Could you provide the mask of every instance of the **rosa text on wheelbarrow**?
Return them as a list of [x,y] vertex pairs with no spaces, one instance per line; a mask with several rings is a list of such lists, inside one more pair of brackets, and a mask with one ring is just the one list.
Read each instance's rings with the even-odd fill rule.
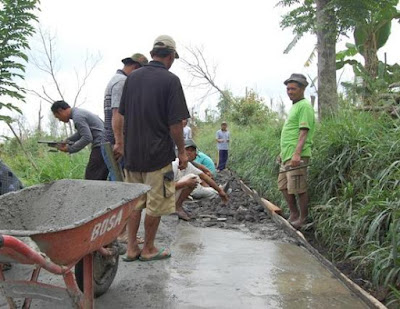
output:
[[97,240],[96,239],[100,236],[101,236],[106,232],[108,232],[120,225],[123,215],[123,210],[121,209],[118,213],[111,216],[105,219],[101,222],[96,224],[93,229],[91,235],[91,241]]

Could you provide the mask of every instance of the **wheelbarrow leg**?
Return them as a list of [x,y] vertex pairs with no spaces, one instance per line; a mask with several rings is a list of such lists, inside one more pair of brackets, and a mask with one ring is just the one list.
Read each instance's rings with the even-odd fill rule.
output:
[[74,308],[80,309],[84,308],[84,297],[77,284],[74,276],[70,269],[63,275],[65,284],[67,288],[67,290],[74,303]]
[[[29,281],[33,282],[37,282],[40,273],[41,267],[38,267],[34,269],[32,273],[31,280]],[[32,298],[26,298],[23,304],[22,308],[25,309],[29,309],[32,301]]]
[[86,309],[90,309],[94,308],[94,299],[93,278],[93,253],[90,253],[84,257],[83,260],[83,273],[84,295],[84,308]]
[[[13,299],[10,297],[6,297],[6,299],[10,309],[15,309],[17,308],[15,303]],[[2,264],[0,264],[0,281],[5,281],[5,279],[2,268]]]

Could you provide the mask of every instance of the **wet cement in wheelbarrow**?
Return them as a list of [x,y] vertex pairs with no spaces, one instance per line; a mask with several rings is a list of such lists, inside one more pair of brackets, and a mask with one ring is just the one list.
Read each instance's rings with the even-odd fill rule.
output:
[[[168,246],[172,251],[172,258],[164,261],[126,263],[121,260],[116,278],[107,293],[95,301],[95,308],[271,308],[367,308],[364,304],[344,287],[341,282],[332,276],[317,260],[272,222],[261,207],[240,190],[240,183],[235,179],[232,183],[231,199],[228,205],[222,206],[219,198],[209,201],[193,201],[185,203],[185,207],[196,219],[190,222],[182,222],[175,216],[162,217],[156,241],[159,247]],[[43,272],[41,280],[62,286],[61,278]],[[54,309],[55,305],[41,301],[34,301],[32,308]],[[7,276],[29,275],[18,266],[8,272]],[[218,179],[222,185],[230,176],[229,172],[218,175]],[[0,309],[5,307],[5,300],[0,295]],[[226,221],[218,221],[214,218],[226,218]],[[143,224],[140,231],[143,236]]]
[[69,225],[79,225],[84,222],[88,221],[98,213],[104,211],[113,206],[117,205],[121,205],[134,199],[146,191],[147,187],[143,185],[101,181],[75,180],[60,180],[49,184],[30,187],[18,192],[13,192],[0,197],[0,231],[15,230],[47,231],[56,230]]

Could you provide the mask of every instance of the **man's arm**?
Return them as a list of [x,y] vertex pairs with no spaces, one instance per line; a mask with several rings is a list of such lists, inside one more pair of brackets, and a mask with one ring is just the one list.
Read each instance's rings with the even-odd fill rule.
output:
[[80,136],[78,132],[75,132],[74,134],[66,138],[66,141],[70,141],[75,142],[79,140],[80,138]]
[[[89,144],[93,142],[93,137],[92,133],[88,124],[84,119],[79,118],[75,121],[75,125],[78,133],[80,137],[74,144],[70,145],[66,145],[67,151],[70,153],[74,153],[78,152],[88,145]],[[61,149],[60,149],[58,150],[65,151]]]
[[60,143],[56,145],[56,148],[60,151],[65,152],[69,152],[67,143],[69,142],[73,142],[74,143],[79,140],[81,136],[80,135],[78,132],[75,132],[74,134],[66,138],[63,142],[67,142],[65,143]]
[[194,176],[194,177],[187,179],[184,181],[180,180],[176,182],[175,187],[176,191],[177,190],[185,188],[190,188],[194,189],[197,185],[198,184],[197,179],[198,178]]
[[212,172],[205,166],[196,162],[192,161],[191,163],[197,168],[201,170],[201,171],[207,175],[212,178]]
[[300,129],[299,137],[298,142],[296,147],[295,152],[292,157],[291,162],[291,166],[294,167],[298,166],[300,165],[301,155],[302,150],[306,140],[307,139],[308,129]]
[[223,141],[223,139],[220,139],[220,137],[218,132],[217,130],[216,136],[216,140],[218,143],[222,143]]
[[183,126],[181,120],[179,123],[173,124],[169,126],[170,132],[170,134],[176,145],[178,149],[179,167],[181,170],[186,168],[188,163],[188,158],[186,154],[184,146],[183,131]]
[[123,157],[124,153],[123,131],[124,117],[124,116],[119,113],[117,109],[113,109],[112,123],[113,133],[114,131],[115,144],[113,148],[115,158],[117,160],[122,157]]
[[198,176],[204,181],[211,187],[217,191],[223,202],[225,204],[227,203],[229,199],[228,195],[224,192],[224,190],[217,185],[214,180],[210,178],[210,177],[203,173],[202,173]]

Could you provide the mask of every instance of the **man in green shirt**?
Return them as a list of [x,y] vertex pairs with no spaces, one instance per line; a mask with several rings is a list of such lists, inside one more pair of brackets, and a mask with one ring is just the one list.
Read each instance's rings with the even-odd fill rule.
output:
[[[308,213],[307,174],[307,168],[298,168],[299,166],[308,164],[311,154],[312,139],[314,134],[315,124],[314,110],[309,101],[304,98],[304,91],[308,84],[306,77],[301,74],[294,73],[284,83],[287,88],[287,93],[293,104],[282,130],[281,137],[281,153],[278,159],[281,164],[281,172],[278,178],[278,187],[282,192],[290,210],[290,215],[288,220],[295,228],[299,228],[303,226],[306,220]],[[292,168],[297,168],[291,171],[283,172]],[[297,206],[296,195],[298,201],[299,207]]]

